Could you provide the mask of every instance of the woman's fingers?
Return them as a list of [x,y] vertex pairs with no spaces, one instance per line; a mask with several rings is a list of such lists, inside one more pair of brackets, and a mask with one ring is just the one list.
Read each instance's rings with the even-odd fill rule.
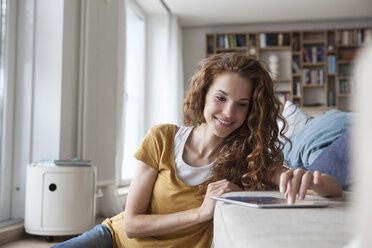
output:
[[309,189],[313,181],[313,175],[309,172],[305,172],[302,177],[301,182],[299,193],[299,198],[300,200],[304,200],[308,189]]
[[300,169],[297,169],[293,171],[293,175],[289,182],[289,186],[287,190],[288,194],[288,203],[294,203],[296,198],[297,193],[300,191],[301,182],[302,176],[304,173],[304,171]]
[[313,183],[316,184],[320,184],[321,180],[321,175],[320,171],[315,171],[313,175],[314,179],[313,177]]
[[281,174],[280,181],[280,192],[284,193],[285,198],[287,198],[290,204],[294,203],[297,195],[299,200],[304,200],[308,189],[312,188],[314,185],[318,185],[322,183],[322,176],[319,171],[315,171],[314,174],[304,170],[300,169],[294,170],[289,170]]
[[281,174],[280,179],[280,183],[279,188],[281,193],[286,193],[287,191],[287,189],[289,182],[293,176],[293,171],[291,170],[287,170],[287,171]]
[[231,192],[234,191],[241,191],[242,189],[238,186],[236,184],[232,183],[225,179],[223,179],[209,184],[208,187],[207,194],[210,195],[214,195],[219,196],[225,193]]

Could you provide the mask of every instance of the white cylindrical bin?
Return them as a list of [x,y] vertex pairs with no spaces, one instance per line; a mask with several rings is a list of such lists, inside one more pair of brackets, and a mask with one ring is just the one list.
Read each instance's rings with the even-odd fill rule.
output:
[[31,234],[47,236],[72,235],[80,234],[94,227],[95,223],[95,199],[96,177],[96,168],[93,166],[62,166],[35,164],[31,164],[27,166],[26,189],[25,212],[25,231]]

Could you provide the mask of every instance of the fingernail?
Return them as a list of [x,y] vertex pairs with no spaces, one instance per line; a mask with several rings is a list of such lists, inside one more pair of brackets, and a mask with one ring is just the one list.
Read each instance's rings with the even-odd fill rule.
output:
[[289,195],[288,198],[288,204],[292,204],[293,203],[293,199],[291,195]]

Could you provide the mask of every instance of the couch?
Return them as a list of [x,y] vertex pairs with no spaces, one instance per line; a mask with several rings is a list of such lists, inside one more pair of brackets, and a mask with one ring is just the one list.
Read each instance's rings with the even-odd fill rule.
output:
[[[350,230],[351,225],[349,215],[350,205],[347,200],[351,197],[351,192],[345,192],[343,198],[325,198],[314,196],[307,196],[306,199],[324,201],[328,202],[328,207],[324,208],[262,209],[253,208],[226,203],[221,202],[217,202],[214,215],[214,248],[232,248],[236,247],[273,248],[277,247],[294,248],[323,248],[338,248],[343,247],[350,242],[352,238],[352,234]],[[234,192],[225,194],[225,196],[232,195],[268,196],[283,197],[278,191],[267,191],[263,192]]]

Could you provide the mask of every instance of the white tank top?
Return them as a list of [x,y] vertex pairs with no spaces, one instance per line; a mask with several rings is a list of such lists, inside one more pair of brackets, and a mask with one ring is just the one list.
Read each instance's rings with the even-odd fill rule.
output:
[[183,182],[188,185],[194,186],[202,183],[209,179],[212,175],[212,168],[215,162],[205,166],[199,167],[194,167],[184,162],[183,157],[182,159],[185,144],[194,126],[181,126],[177,132],[175,136],[174,149],[175,158],[176,172],[179,179]]

